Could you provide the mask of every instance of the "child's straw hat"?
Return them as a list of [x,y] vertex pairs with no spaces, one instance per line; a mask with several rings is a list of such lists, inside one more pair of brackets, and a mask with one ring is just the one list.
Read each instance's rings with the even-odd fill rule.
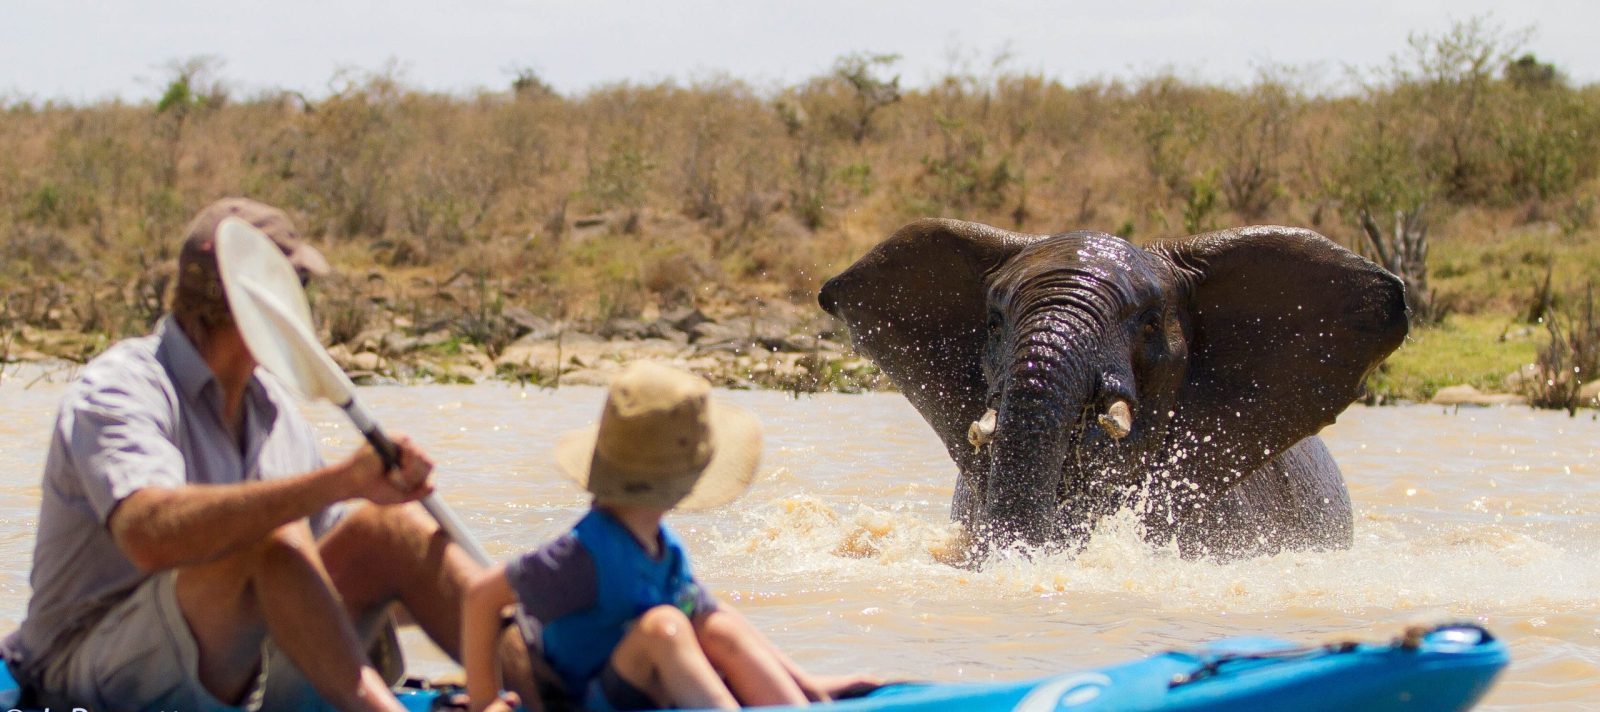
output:
[[755,475],[761,446],[761,429],[756,417],[739,408],[711,401],[709,384],[702,378],[659,364],[642,362],[629,366],[612,384],[598,425],[562,434],[555,451],[560,469],[603,501],[656,508],[702,509],[727,503],[745,490]]

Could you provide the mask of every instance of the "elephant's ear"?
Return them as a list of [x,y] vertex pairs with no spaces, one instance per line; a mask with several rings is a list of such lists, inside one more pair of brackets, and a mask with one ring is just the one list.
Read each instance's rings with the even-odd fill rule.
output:
[[818,299],[824,310],[845,322],[856,350],[874,361],[940,435],[958,465],[972,449],[964,440],[968,425],[983,413],[986,387],[981,360],[987,336],[986,275],[1021,249],[1045,236],[1014,233],[975,223],[941,219],[925,219],[908,224],[823,286]]
[[1217,440],[1203,449],[1210,465],[1250,472],[1275,454],[1330,424],[1359,394],[1365,377],[1406,339],[1408,317],[1401,280],[1376,265],[1310,230],[1260,225],[1216,232],[1155,245],[1151,251],[1168,256],[1186,289],[1190,335],[1189,374],[1182,389],[1178,425],[1196,437],[1211,436]]

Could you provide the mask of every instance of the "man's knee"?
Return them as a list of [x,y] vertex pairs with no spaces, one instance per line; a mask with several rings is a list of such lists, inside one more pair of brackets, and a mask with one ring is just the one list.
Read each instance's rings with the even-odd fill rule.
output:
[[316,549],[314,540],[307,526],[299,521],[281,526],[273,530],[251,549],[251,554],[259,560],[279,560],[287,558],[303,559],[309,557]]
[[315,542],[305,524],[290,524],[275,529],[256,543],[232,557],[231,568],[240,573],[247,582],[258,576],[274,576],[286,567],[316,570],[321,568],[317,558]]
[[257,575],[291,561],[305,561],[314,544],[304,527],[291,524],[275,529],[259,541],[213,561],[180,568],[175,572],[179,600],[185,603],[196,601],[208,607],[226,608],[231,600],[246,608],[254,609],[252,581]]
[[417,503],[403,505],[383,506],[371,505],[361,506],[344,517],[335,529],[341,538],[348,539],[364,548],[388,545],[404,542],[409,546],[426,539],[438,531],[437,525],[429,514]]
[[[438,527],[420,505],[409,504],[397,506],[364,505],[347,513],[332,530],[318,541],[321,560],[335,588],[354,610],[391,602],[409,586],[429,586],[440,580],[459,582],[462,574],[449,566],[445,554],[447,541],[437,535]],[[459,601],[451,600],[448,606],[459,606]]]

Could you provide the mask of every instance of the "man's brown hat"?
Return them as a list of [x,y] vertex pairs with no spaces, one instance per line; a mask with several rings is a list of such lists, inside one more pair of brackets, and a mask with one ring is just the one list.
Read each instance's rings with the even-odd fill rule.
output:
[[199,253],[214,253],[214,243],[216,230],[223,219],[229,217],[241,218],[263,232],[282,250],[303,280],[310,276],[321,276],[330,273],[330,265],[320,252],[304,241],[286,213],[279,209],[247,198],[231,197],[216,201],[200,211],[188,226],[187,234],[180,256],[180,263],[186,262],[185,256],[195,256]]
[[761,430],[758,420],[745,410],[710,400],[710,385],[702,378],[659,364],[644,362],[632,364],[612,384],[598,425],[566,433],[559,439],[556,454],[561,470],[602,500],[615,503],[658,508],[704,509],[728,502],[744,491],[755,475],[761,447]]
[[224,294],[216,256],[216,230],[225,217],[239,217],[264,232],[285,254],[303,282],[314,276],[324,275],[330,271],[328,263],[318,251],[303,241],[287,215],[281,210],[250,199],[234,197],[216,201],[200,211],[188,226],[185,240],[179,254],[171,309],[180,320],[208,330],[232,322]]

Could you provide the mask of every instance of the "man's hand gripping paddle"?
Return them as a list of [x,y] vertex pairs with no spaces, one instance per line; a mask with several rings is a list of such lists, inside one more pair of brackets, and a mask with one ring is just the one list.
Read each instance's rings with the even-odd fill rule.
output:
[[[240,218],[226,218],[217,228],[217,261],[232,316],[254,358],[264,368],[307,399],[325,399],[339,406],[375,449],[388,469],[397,466],[398,450],[356,400],[354,385],[316,339],[305,294],[294,268],[270,238]],[[455,513],[433,493],[421,500],[423,505],[455,543],[462,547],[479,565],[488,566],[492,560]]]

